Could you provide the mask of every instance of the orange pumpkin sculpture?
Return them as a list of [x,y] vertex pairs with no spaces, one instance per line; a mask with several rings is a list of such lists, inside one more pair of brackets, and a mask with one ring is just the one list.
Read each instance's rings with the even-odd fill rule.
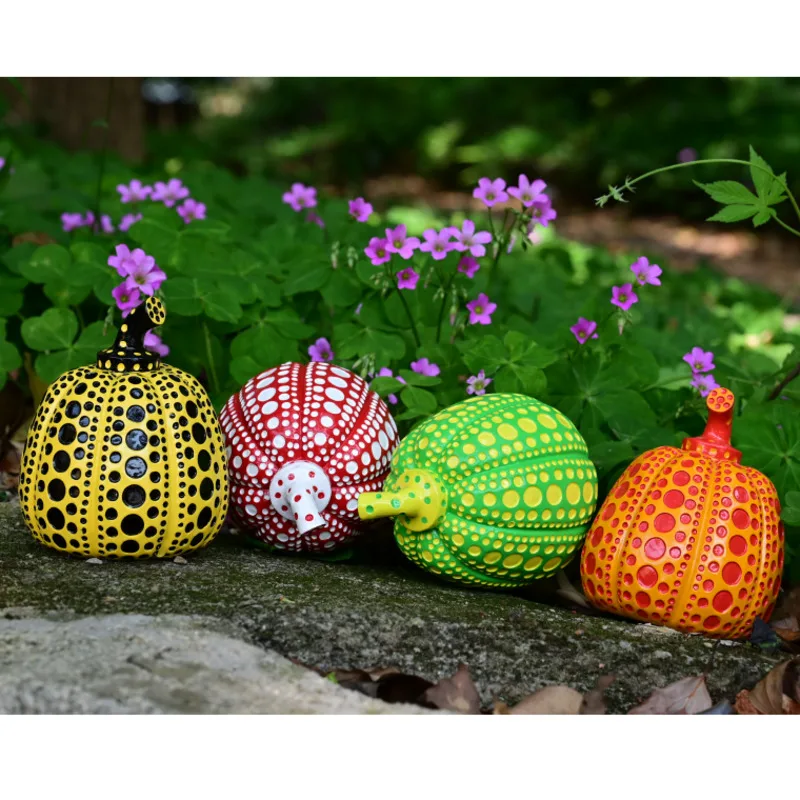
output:
[[784,557],[784,535],[777,492],[770,480],[753,468],[740,465],[742,453],[730,445],[734,398],[731,391],[718,387],[707,396],[709,417],[703,436],[685,439],[681,450],[667,445],[644,453],[631,464],[612,488],[586,537],[581,558],[582,586],[589,601],[600,609],[688,632],[700,632],[715,638],[737,639],[749,636],[757,616],[768,621],[778,596]]

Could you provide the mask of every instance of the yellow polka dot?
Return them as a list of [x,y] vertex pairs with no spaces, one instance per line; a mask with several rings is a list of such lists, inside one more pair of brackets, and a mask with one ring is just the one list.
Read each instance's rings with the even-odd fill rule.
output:
[[426,449],[429,445],[429,439],[426,437],[421,437],[423,438],[419,439],[418,444],[419,449]]
[[468,444],[464,444],[463,449],[462,447],[464,453],[468,455],[472,455],[475,451],[475,446],[470,443],[466,443]]
[[499,561],[502,556],[501,552],[491,551],[484,556],[484,561],[489,564],[494,564]]
[[561,520],[564,519],[565,515],[565,511],[563,508],[559,508],[556,513],[557,519]]
[[528,473],[525,477],[528,484],[532,485],[536,484],[538,479],[535,473]]
[[507,511],[502,513],[502,519],[505,521],[510,521],[512,517],[511,511]]
[[545,554],[549,554],[554,552],[556,546],[552,545],[547,545],[544,550]]
[[508,508],[513,508],[518,507],[520,500],[519,494],[513,490],[508,490],[503,495],[503,504]]
[[478,439],[481,444],[487,447],[494,445],[496,441],[495,437],[490,433],[484,431],[479,434]]
[[503,561],[503,566],[510,569],[515,567],[522,563],[523,559],[521,555],[515,554],[506,557]]
[[501,540],[497,540],[493,542],[492,546],[496,549],[500,549],[502,546],[502,542]]
[[552,484],[554,485],[549,486],[546,493],[547,500],[550,504],[555,505],[559,504],[561,502],[563,495],[561,487],[556,484]]
[[525,516],[525,512],[523,509],[519,509],[514,513],[514,518],[516,521],[520,521],[524,520]]
[[583,497],[584,501],[588,503],[592,501],[594,493],[594,488],[591,482],[587,481],[583,487]]
[[549,509],[545,509],[542,513],[542,518],[547,521],[551,519],[552,517],[552,510],[548,508]]
[[456,468],[460,464],[460,459],[456,456],[451,456],[446,462],[448,467],[452,469]]
[[482,552],[480,548],[476,546],[471,546],[468,550],[469,555],[473,557],[478,557],[481,553]]
[[475,501],[474,495],[470,493],[466,493],[462,496],[461,501],[463,505],[469,507],[473,505]]
[[533,521],[537,519],[538,515],[539,514],[535,511],[529,511],[527,515],[528,520]]
[[517,430],[514,427],[507,423],[503,423],[497,428],[497,432],[500,437],[506,440],[511,441],[517,438],[518,434]]
[[544,471],[543,471],[539,473],[539,480],[543,482],[547,482],[550,480],[550,476],[548,472]]
[[422,552],[422,557],[427,563],[431,563],[433,559],[433,554],[429,551],[426,550]]
[[[581,495],[581,491],[579,486],[575,483],[570,483],[567,487],[566,491],[566,495],[568,502],[572,504],[576,504],[580,501]],[[572,471],[569,469],[568,473]]]
[[483,496],[483,502],[485,506],[491,507],[495,505],[497,498],[493,493],[489,492]]
[[514,548],[514,547],[513,543],[509,542],[503,546],[503,551],[507,553],[513,552]]
[[529,551],[531,554],[535,554],[539,552],[540,548],[539,544],[534,544],[529,547]]
[[569,510],[568,515],[569,519],[575,519],[577,515],[577,509],[573,508]]
[[551,416],[542,412],[541,414],[537,415],[537,419],[540,424],[549,429],[552,430],[558,427],[558,424],[555,419]]
[[566,546],[562,544],[558,546],[556,552],[559,554],[563,554],[566,549]]
[[530,487],[524,492],[523,499],[526,505],[530,507],[535,507],[539,505],[543,498],[541,490],[537,487]]
[[463,545],[465,540],[464,540],[463,536],[459,534],[456,534],[452,536],[452,540],[455,545],[459,547]]
[[524,565],[524,569],[527,571],[532,571],[538,568],[542,563],[543,559],[537,556],[528,560]]
[[523,543],[517,545],[516,550],[521,553],[526,552],[528,548],[527,544]]
[[562,560],[558,557],[554,557],[544,564],[543,571],[549,571],[553,570],[560,565]]

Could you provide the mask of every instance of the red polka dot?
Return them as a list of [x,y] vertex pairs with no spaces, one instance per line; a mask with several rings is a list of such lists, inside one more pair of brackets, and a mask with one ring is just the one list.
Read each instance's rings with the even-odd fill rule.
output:
[[719,617],[715,616],[710,616],[703,621],[703,627],[707,630],[713,630],[719,627],[721,621]]
[[657,582],[658,576],[656,569],[649,565],[639,568],[637,575],[637,579],[640,585],[646,588],[650,588]]
[[703,584],[703,589],[707,592],[708,592],[712,591],[714,587],[714,583],[710,580],[706,580]]
[[747,550],[747,542],[744,537],[735,534],[730,540],[728,546],[731,553],[736,556],[741,556],[745,554]]
[[682,542],[686,539],[686,534],[683,532],[677,532],[674,537],[676,542]]
[[743,509],[740,508],[735,510],[732,516],[733,524],[740,530],[747,529],[750,523],[750,518],[747,512]]
[[669,589],[668,584],[661,582],[658,586],[658,591],[663,594],[667,593]]
[[633,577],[630,573],[626,573],[623,578],[624,583],[627,585],[631,585],[633,581]]
[[682,470],[675,473],[673,477],[673,483],[678,486],[684,486],[689,482],[690,478],[689,474]]
[[662,533],[666,533],[672,530],[675,526],[675,519],[671,513],[661,513],[655,518],[654,525],[656,530]]
[[715,562],[710,562],[708,566],[710,571],[715,573],[719,571],[719,565],[718,563],[714,561]]
[[729,585],[736,585],[742,580],[742,568],[735,562],[729,562],[724,565],[721,575],[724,581]]
[[591,545],[595,547],[599,544],[602,539],[603,533],[603,529],[601,525],[600,527],[596,528],[592,535],[591,540]]
[[638,605],[643,608],[648,607],[651,601],[650,597],[647,593],[643,592],[638,592],[635,599]]
[[728,590],[724,590],[717,593],[714,598],[712,603],[715,610],[723,614],[732,604],[733,599],[731,594]]
[[706,598],[701,598],[698,602],[698,606],[703,608],[708,606],[708,599]]
[[627,564],[631,566],[635,564],[636,562],[636,557],[633,555],[629,555],[626,559]]
[[664,497],[664,503],[667,507],[675,509],[682,506],[685,498],[683,492],[676,489],[672,489],[667,492]]
[[589,553],[586,559],[585,565],[587,570],[590,574],[595,572],[596,567],[596,561],[594,553]]
[[649,523],[647,521],[643,521],[641,522],[640,522],[638,527],[639,531],[643,533],[647,531],[649,527]]
[[692,615],[691,620],[693,623],[697,623],[701,620],[700,615],[694,614],[696,615]]
[[589,593],[593,595],[595,594],[595,590],[594,585],[591,579],[587,579],[586,583],[586,587]]
[[719,556],[723,555],[724,551],[724,549],[722,545],[718,544],[714,546],[713,551],[714,555]]
[[640,547],[642,542],[641,538],[637,537],[635,537],[632,541],[632,545],[635,549]]
[[754,517],[751,520],[751,528],[754,530],[758,530],[761,526],[761,524],[758,518]]
[[630,485],[628,481],[624,481],[616,490],[615,495],[618,498],[622,498],[628,490],[629,486]]
[[660,559],[664,554],[666,550],[666,544],[661,538],[655,537],[651,537],[645,544],[644,550],[646,555],[650,558],[654,560]]
[[744,599],[749,593],[747,588],[743,587],[744,588],[740,589],[738,595],[739,599]]
[[670,574],[674,573],[675,569],[674,565],[670,563],[666,563],[663,567],[663,570],[665,574]]
[[750,582],[751,584],[754,578],[753,573],[749,572],[747,572],[745,576],[745,582],[749,584]]
[[687,513],[683,513],[680,517],[680,522],[685,525],[688,525],[691,521],[691,516]]
[[675,559],[676,559],[680,558],[681,554],[681,549],[677,547],[674,547],[670,549],[670,556]]
[[616,511],[616,504],[612,502],[605,507],[603,511],[602,518],[604,520],[608,520],[613,516]]

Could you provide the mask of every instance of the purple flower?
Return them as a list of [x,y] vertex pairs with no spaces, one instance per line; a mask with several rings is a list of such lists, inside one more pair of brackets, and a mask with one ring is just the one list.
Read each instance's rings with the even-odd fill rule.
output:
[[110,216],[106,215],[101,215],[101,227],[104,233],[110,234],[114,232],[114,227]]
[[141,262],[145,255],[144,251],[138,248],[131,253],[127,245],[121,244],[116,246],[115,251],[116,255],[109,256],[108,261],[108,265],[114,267],[121,277],[127,278],[131,271],[136,266],[137,262]]
[[0,157],[0,169],[1,171],[4,167],[6,162],[6,159],[3,157]]
[[[406,385],[406,380],[399,375],[394,376],[391,370],[387,367],[381,367],[377,374],[378,377],[394,377],[398,381]],[[393,394],[389,394],[387,398],[391,404],[397,404],[398,400],[397,396]]]
[[349,214],[353,216],[358,222],[367,222],[370,216],[373,212],[373,206],[369,203],[365,201],[363,197],[359,197],[349,201],[348,206]]
[[491,324],[491,314],[496,310],[497,305],[489,300],[488,296],[482,292],[476,299],[467,304],[466,308],[470,311],[469,324],[478,324],[487,325]]
[[506,184],[504,179],[498,178],[493,181],[485,177],[479,180],[478,186],[473,192],[473,197],[480,200],[489,208],[500,202],[508,201],[508,195],[505,190]]
[[311,208],[317,205],[316,195],[317,191],[315,187],[307,187],[301,183],[293,183],[290,191],[283,194],[283,202],[290,205],[297,213],[305,208]]
[[88,211],[84,216],[81,223],[82,226],[91,227],[95,224],[95,216],[92,211]]
[[137,222],[142,219],[142,213],[136,214],[127,214],[123,216],[119,224],[119,231],[126,232],[131,226]]
[[516,242],[517,236],[512,234],[509,241],[508,245],[506,249],[506,253],[509,254],[511,253],[513,249]]
[[422,358],[414,362],[411,362],[410,366],[413,371],[419,374],[427,376],[436,376],[440,374],[440,367],[434,363],[429,362],[428,358]]
[[169,180],[166,184],[162,182],[156,182],[151,197],[152,201],[163,201],[164,205],[168,207],[174,206],[177,201],[188,197],[190,193],[188,188],[183,185],[180,179],[174,178]]
[[647,258],[643,256],[631,265],[630,269],[634,272],[638,284],[643,286],[649,284],[660,286],[661,284],[659,277],[662,273],[662,269],[656,264],[650,264]]
[[476,376],[470,376],[467,380],[467,387],[466,391],[468,395],[484,395],[486,391],[486,387],[492,382],[492,379],[485,376],[484,370],[481,370]]
[[541,235],[537,229],[536,231],[536,222],[532,220],[528,223],[527,230],[527,237],[530,243],[534,245],[541,243]]
[[387,253],[387,240],[383,238],[374,237],[370,239],[369,245],[364,250],[365,254],[371,259],[373,265],[377,266],[387,262],[391,259],[391,255]]
[[456,228],[454,234],[456,241],[452,248],[460,252],[469,251],[473,257],[480,257],[485,255],[486,251],[485,244],[491,242],[492,238],[491,234],[487,231],[475,232],[475,224],[470,220],[465,220],[460,231]]
[[694,373],[691,385],[695,388],[699,390],[701,396],[705,397],[714,389],[719,387],[719,385],[711,374],[705,374],[705,375]]
[[449,251],[455,248],[455,244],[449,240],[457,229],[450,227],[445,227],[440,232],[430,228],[422,233],[425,240],[420,246],[420,251],[430,253],[434,260],[440,260],[444,259]]
[[411,258],[415,249],[420,246],[420,240],[416,237],[407,237],[407,232],[406,225],[402,224],[393,229],[385,229],[387,243],[386,247],[386,251],[390,253],[396,253],[406,260]]
[[677,157],[679,162],[684,163],[694,161],[698,159],[698,153],[693,147],[687,147],[680,150]]
[[75,229],[83,226],[83,216],[79,213],[70,213],[66,212],[61,215],[62,227],[65,232],[69,232]]
[[[117,190],[120,194],[122,203],[135,203],[144,201],[153,192],[153,188],[149,186],[145,186],[137,179],[133,179],[129,185],[121,184],[117,186]],[[156,184],[156,186],[164,186],[164,184]],[[154,196],[153,200],[161,199]]]
[[116,255],[109,257],[108,262],[109,266],[115,267],[119,275],[126,278],[125,285],[129,291],[137,288],[142,293],[152,296],[166,278],[166,274],[157,266],[153,257],[148,255],[140,248],[136,248],[132,253],[126,245],[117,245],[116,250]]
[[480,268],[480,266],[477,260],[469,256],[463,256],[458,264],[457,270],[466,275],[471,280]]
[[312,362],[319,362],[321,361],[332,362],[334,357],[331,345],[326,338],[319,338],[313,345],[309,346],[308,351],[309,356]]
[[531,224],[540,224],[544,227],[548,227],[550,221],[554,220],[557,216],[557,212],[552,207],[552,200],[546,195],[541,195],[531,204],[532,208],[531,213]]
[[315,224],[324,229],[326,226],[324,220],[318,215],[312,211],[308,211],[306,215],[306,221]]
[[397,276],[398,278],[398,289],[408,289],[413,290],[415,289],[420,276],[411,267],[407,267],[399,272]]
[[129,288],[127,282],[123,282],[112,290],[112,295],[115,299],[118,308],[122,311],[124,316],[132,309],[138,306],[141,301],[141,295],[138,288]]
[[569,328],[580,344],[584,343],[590,338],[597,339],[598,335],[596,332],[598,327],[596,321],[591,321],[580,316],[577,323]]
[[187,225],[194,220],[201,220],[206,218],[206,205],[188,197],[182,205],[177,208],[177,211]]
[[358,315],[361,313],[363,306],[363,302],[360,302],[354,311],[354,315]]
[[612,298],[610,302],[625,311],[629,310],[632,305],[638,302],[638,297],[633,291],[632,283],[628,283],[621,286],[612,288]]
[[165,357],[170,353],[170,348],[165,344],[163,342],[160,337],[151,331],[146,331],[143,342],[145,348],[150,351],[157,353],[160,357]]
[[534,180],[532,184],[524,174],[519,174],[518,187],[509,187],[508,194],[519,200],[526,208],[532,205],[543,197],[543,192],[547,184],[541,179]]
[[683,360],[687,362],[692,369],[693,373],[702,373],[714,371],[715,367],[713,361],[714,355],[712,351],[705,352],[699,347],[694,347],[690,352],[683,356]]

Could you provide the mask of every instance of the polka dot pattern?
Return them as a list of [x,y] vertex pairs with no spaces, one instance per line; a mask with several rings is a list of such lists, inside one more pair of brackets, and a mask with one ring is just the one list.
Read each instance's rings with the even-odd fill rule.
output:
[[289,362],[260,373],[229,399],[221,413],[220,421],[229,457],[229,473],[231,484],[231,519],[239,528],[281,550],[292,552],[324,552],[336,548],[361,532],[362,525],[357,512],[357,497],[362,492],[377,491],[383,486],[398,439],[397,427],[385,403],[357,374],[322,361],[304,365]]
[[[192,375],[160,363],[155,354],[136,351],[145,330],[164,319],[163,305],[156,301],[135,309],[122,325],[114,348],[98,353],[98,365],[111,360],[110,366],[84,367],[67,372],[49,387],[30,427],[21,466],[20,501],[25,520],[37,540],[54,549],[83,556],[107,558],[171,557],[206,546],[221,529],[228,508],[228,486],[224,448],[216,414],[204,389]],[[143,309],[150,314],[150,326],[133,315]]]
[[[747,638],[757,615],[768,621],[777,599],[783,564],[784,535],[777,492],[769,480],[755,469],[739,464],[740,453],[725,444],[724,435],[710,436],[708,427],[703,437],[685,440],[683,448],[661,447],[641,455],[626,470],[609,493],[586,538],[580,561],[584,594],[597,608],[689,632],[700,632],[716,638]],[[710,430],[730,434],[730,421],[715,419],[713,413],[732,414],[733,400],[715,393],[709,394]]]
[[587,446],[574,425],[558,411],[531,398],[513,394],[495,394],[463,400],[417,426],[397,449],[384,492],[359,498],[366,517],[373,514],[368,507],[378,502],[404,503],[404,509],[421,503],[421,511],[412,515],[400,512],[395,525],[395,537],[402,551],[417,565],[445,578],[466,584],[496,587],[515,587],[554,573],[572,559],[591,520],[597,497],[596,471],[588,456]]

